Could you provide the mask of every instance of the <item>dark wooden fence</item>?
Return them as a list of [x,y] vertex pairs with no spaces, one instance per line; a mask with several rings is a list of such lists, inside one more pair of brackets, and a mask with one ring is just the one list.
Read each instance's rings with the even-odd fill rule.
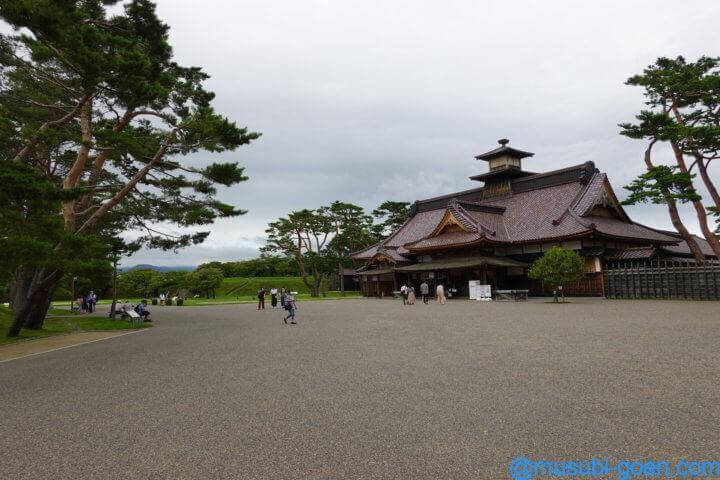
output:
[[669,261],[658,261],[641,263],[612,263],[607,265],[604,273],[605,289],[605,297],[610,298],[644,298],[703,300],[720,300],[720,265],[695,265]]

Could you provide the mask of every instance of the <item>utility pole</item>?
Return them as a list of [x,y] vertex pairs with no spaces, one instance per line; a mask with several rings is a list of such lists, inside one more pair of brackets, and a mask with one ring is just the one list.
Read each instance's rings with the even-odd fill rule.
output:
[[113,259],[113,299],[110,310],[109,317],[115,320],[115,313],[117,301],[117,268],[118,256],[114,254]]
[[70,311],[72,314],[73,310],[73,306],[76,298],[75,295],[75,280],[78,278],[75,276],[73,276],[71,282],[71,296]]

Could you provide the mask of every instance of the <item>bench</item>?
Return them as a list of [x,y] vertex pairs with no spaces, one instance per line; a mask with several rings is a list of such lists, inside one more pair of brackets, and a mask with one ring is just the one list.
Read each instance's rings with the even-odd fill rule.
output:
[[527,300],[528,296],[529,290],[516,290],[495,290],[496,297],[495,300],[498,301],[523,301]]
[[121,320],[128,320],[134,326],[136,322],[140,325],[143,321],[143,319],[133,308],[127,309],[123,308],[121,311]]

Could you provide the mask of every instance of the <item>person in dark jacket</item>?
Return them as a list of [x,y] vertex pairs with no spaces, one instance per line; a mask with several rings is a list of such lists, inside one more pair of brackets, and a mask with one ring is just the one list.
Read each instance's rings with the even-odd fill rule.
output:
[[150,312],[147,309],[147,302],[144,298],[135,308],[136,313],[142,317],[145,322],[151,322],[150,316]]
[[261,286],[257,293],[258,303],[258,310],[263,309],[265,309],[265,305],[264,301],[265,291],[263,287]]
[[291,319],[291,324],[296,324],[295,317],[295,313],[296,309],[295,300],[294,296],[292,292],[287,292],[285,304],[285,308],[288,312],[288,314],[283,320],[286,325],[289,319]]

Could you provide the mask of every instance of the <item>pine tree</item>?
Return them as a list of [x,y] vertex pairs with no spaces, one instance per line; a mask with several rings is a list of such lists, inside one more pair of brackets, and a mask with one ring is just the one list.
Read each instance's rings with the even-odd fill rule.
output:
[[[61,189],[82,194],[61,200],[62,223],[68,238],[100,236],[119,229],[144,232],[138,241],[151,248],[174,249],[202,242],[210,233],[206,231],[174,235],[158,230],[154,225],[167,222],[182,227],[211,224],[216,218],[240,215],[245,211],[216,200],[217,185],[231,186],[247,179],[237,163],[211,163],[198,168],[198,153],[232,151],[260,137],[212,110],[213,93],[202,87],[208,76],[199,67],[184,67],[173,61],[167,27],[156,15],[152,1],[134,0],[126,4],[122,13],[110,17],[105,8],[118,1],[94,0],[51,2],[40,0],[1,0],[0,17],[22,33],[0,38],[0,130],[9,134],[0,144],[3,161],[34,166]],[[9,334],[16,334],[22,326],[40,329],[54,288],[63,275],[63,269],[50,265],[34,268],[20,267],[15,282],[14,322]],[[62,241],[53,247],[59,251],[65,247]],[[193,154],[192,163],[183,159]]]

